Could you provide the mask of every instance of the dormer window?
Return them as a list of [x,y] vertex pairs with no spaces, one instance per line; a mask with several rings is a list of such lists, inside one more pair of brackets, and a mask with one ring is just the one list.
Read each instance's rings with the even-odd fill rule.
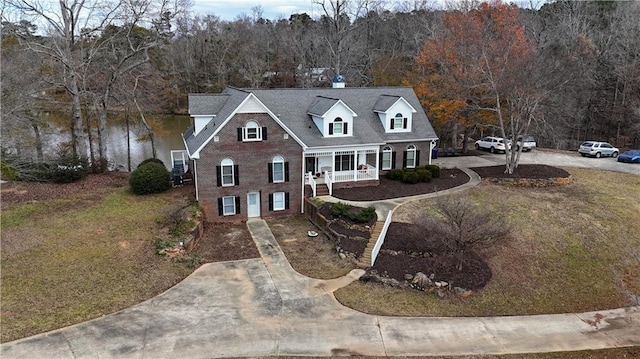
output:
[[397,113],[393,119],[392,120],[390,126],[391,130],[394,130],[407,129],[408,121],[407,117],[404,117],[402,113]]
[[417,111],[410,103],[401,96],[393,95],[380,95],[374,106],[374,112],[376,112],[384,128],[386,133],[405,132],[412,132],[412,117]]
[[260,127],[258,123],[252,120],[251,120],[246,123],[245,127],[238,128],[238,141],[248,142],[257,141],[262,141],[267,139],[266,131],[266,127]]
[[348,133],[348,123],[344,122],[341,117],[337,117],[333,122],[329,124],[329,135],[347,135]]

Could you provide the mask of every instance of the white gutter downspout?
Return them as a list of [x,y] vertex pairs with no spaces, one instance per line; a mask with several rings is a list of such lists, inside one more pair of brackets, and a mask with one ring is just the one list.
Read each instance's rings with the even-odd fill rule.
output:
[[194,159],[193,162],[194,183],[195,187],[195,200],[198,201],[199,201],[199,195],[198,182],[197,177],[198,179],[197,172],[197,167],[196,162],[198,161]]
[[302,154],[302,163],[301,161],[302,167],[302,171],[301,169],[302,177],[301,200],[301,213],[304,213],[305,199],[305,164],[306,166],[305,159],[305,152],[303,149]]

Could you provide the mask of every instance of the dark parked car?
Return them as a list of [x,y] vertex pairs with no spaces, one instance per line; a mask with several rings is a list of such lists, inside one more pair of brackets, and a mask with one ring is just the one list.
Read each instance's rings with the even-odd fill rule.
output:
[[635,163],[640,163],[640,150],[630,150],[623,153],[618,156],[618,161],[620,162]]

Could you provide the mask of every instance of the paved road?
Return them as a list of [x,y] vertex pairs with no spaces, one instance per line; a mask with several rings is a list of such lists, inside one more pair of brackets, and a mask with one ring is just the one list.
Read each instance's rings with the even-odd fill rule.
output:
[[[546,150],[534,150],[530,152],[523,152],[521,155],[520,163],[525,164],[545,164],[560,167],[571,167],[592,168],[640,175],[640,164],[622,163],[613,158],[598,158],[582,157],[576,152],[563,151],[559,152]],[[436,164],[449,167],[474,167],[498,165],[505,165],[505,154],[491,154],[487,152],[486,155],[478,156],[441,157],[432,161]]]

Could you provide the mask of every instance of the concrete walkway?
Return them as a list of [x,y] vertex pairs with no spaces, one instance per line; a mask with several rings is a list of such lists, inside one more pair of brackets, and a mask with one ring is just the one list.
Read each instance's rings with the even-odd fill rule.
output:
[[[264,220],[250,220],[247,225],[261,254],[261,258],[204,265],[179,284],[154,298],[120,312],[84,323],[0,345],[0,358],[169,358],[173,359],[190,358],[243,357],[286,355],[323,356],[350,355],[385,356],[500,354],[597,349],[640,345],[640,307],[633,307],[585,313],[529,316],[455,318],[425,318],[373,316],[354,311],[339,304],[332,295],[333,291],[354,281],[364,273],[357,269],[344,277],[332,280],[315,280],[296,273],[289,264]],[[438,193],[376,203],[377,210],[386,212],[410,200],[459,191],[479,183],[479,177],[466,169],[472,180],[462,187]]]

